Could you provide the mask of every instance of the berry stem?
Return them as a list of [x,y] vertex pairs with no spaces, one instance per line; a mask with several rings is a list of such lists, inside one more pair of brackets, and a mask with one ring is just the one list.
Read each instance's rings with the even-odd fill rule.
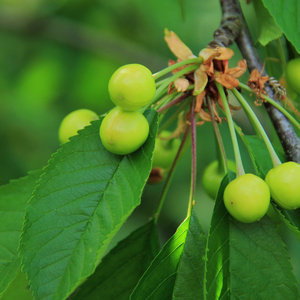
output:
[[151,106],[151,105],[159,100],[165,92],[165,88],[166,90],[168,86],[178,78],[186,74],[195,70],[200,66],[198,65],[191,65],[181,70],[170,77],[169,77],[167,81],[163,82],[160,87],[156,90],[156,93],[150,104],[149,104],[147,108]]
[[188,208],[187,217],[187,218],[191,215],[192,209],[194,205],[194,197],[196,182],[196,168],[197,162],[196,153],[197,155],[196,146],[196,118],[194,108],[195,110],[195,99],[191,104],[191,115],[190,119],[191,125],[190,124],[191,130],[191,150],[192,154],[191,159],[191,183]]
[[276,153],[265,131],[262,126],[257,117],[250,106],[241,94],[235,89],[231,90],[239,102],[242,106],[244,110],[247,114],[250,121],[252,125],[261,136],[266,146],[271,157],[274,168],[275,167],[281,164],[281,162]]
[[182,103],[179,107],[174,113],[174,114],[170,116],[166,122],[161,126],[160,127],[158,132],[160,133],[161,132],[165,129],[174,121],[175,121],[179,114],[183,111],[184,111],[185,107],[188,105],[189,101],[186,101]]
[[155,85],[157,89],[161,84],[162,84],[168,80],[168,78],[164,78],[166,79],[163,79],[159,81],[155,82]]
[[184,152],[185,151],[182,151],[184,147],[191,128],[187,127],[184,134],[179,148],[173,163],[166,179],[165,185],[164,185],[162,193],[156,209],[154,215],[153,220],[154,218],[154,223],[156,224],[159,218],[165,199],[168,191],[174,174],[175,168],[180,157]]
[[286,63],[285,55],[283,49],[282,43],[279,37],[276,41],[277,42],[277,46],[279,53],[280,58],[282,65],[283,72],[282,73],[283,77],[285,75]]
[[219,128],[215,119],[215,116],[212,108],[211,101],[211,100],[208,96],[206,101],[208,108],[212,121],[213,126],[216,140],[217,150],[218,159],[219,163],[218,168],[219,173],[224,174],[226,174],[228,170],[227,167],[227,160],[224,146],[220,132]]
[[163,106],[158,109],[157,112],[159,113],[179,103],[190,96],[193,93],[190,91],[188,92],[187,92],[183,94],[179,94],[179,97],[176,98],[172,100]]
[[239,149],[237,138],[234,127],[234,125],[231,114],[230,110],[225,93],[222,85],[216,82],[216,85],[222,100],[223,105],[225,110],[225,114],[227,119],[228,124],[232,142],[234,153],[237,171],[236,176],[238,177],[245,174],[245,172],[243,166],[241,156]]
[[[158,101],[157,102],[154,109],[156,109],[159,113],[159,110],[162,110],[160,109],[166,105],[164,104],[168,104],[168,103],[173,101],[176,96],[178,96],[178,93],[174,92],[175,93],[167,94]],[[180,96],[182,95],[180,94],[179,94]]]
[[198,64],[196,65],[202,64],[203,60],[203,58],[201,57],[195,57],[197,58],[193,58],[178,62],[154,74],[153,75],[154,79],[156,80],[161,77],[174,70],[179,67],[184,66],[190,64]]
[[[294,126],[299,130],[300,130],[300,123],[285,109],[278,103],[269,97],[265,95],[261,95],[262,98],[271,104],[278,109],[281,113],[285,115]],[[245,84],[244,84],[240,82],[239,87],[250,92],[251,93],[253,93],[252,89]]]

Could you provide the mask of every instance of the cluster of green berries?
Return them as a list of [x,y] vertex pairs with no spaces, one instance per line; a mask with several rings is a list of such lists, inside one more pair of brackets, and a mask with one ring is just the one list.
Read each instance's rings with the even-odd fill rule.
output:
[[228,184],[224,192],[224,202],[226,207],[230,214],[238,220],[245,223],[250,223],[261,219],[266,213],[269,207],[270,202],[270,198],[272,198],[274,202],[284,209],[296,209],[300,207],[300,165],[294,162],[286,162],[270,170],[264,180],[257,176],[252,174],[247,174],[240,176]]
[[[257,176],[252,174],[245,174],[238,177],[229,183],[225,189],[223,196],[225,207],[234,218],[244,223],[249,223],[257,221],[265,215],[270,205],[270,197],[279,206],[285,209],[293,210],[300,207],[300,164],[293,162],[286,162],[270,170],[264,180]],[[204,189],[211,198],[215,199],[218,190],[221,182],[225,174],[218,170],[218,161],[214,161],[205,169],[203,177],[203,185]],[[229,168],[233,171],[235,167],[233,161],[228,161]]]
[[104,118],[100,127],[100,136],[102,143],[106,149],[115,154],[124,155],[134,152],[142,146],[146,140],[149,134],[149,125],[147,119],[139,110],[151,103],[156,91],[155,81],[150,70],[144,66],[139,64],[129,64],[121,67],[115,71],[109,82],[109,94],[116,107],[109,112]]

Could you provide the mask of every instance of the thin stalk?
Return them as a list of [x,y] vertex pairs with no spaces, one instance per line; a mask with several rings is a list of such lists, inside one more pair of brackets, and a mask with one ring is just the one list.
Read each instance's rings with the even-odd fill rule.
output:
[[193,93],[191,92],[187,92],[183,94],[180,94],[180,96],[172,100],[163,106],[158,109],[157,112],[159,112],[159,113],[179,103],[190,96]]
[[158,220],[168,191],[174,174],[175,168],[180,157],[182,153],[182,149],[183,149],[189,133],[190,129],[188,126],[184,134],[179,148],[173,163],[166,179],[165,185],[164,185],[162,193],[156,209],[154,215],[153,220],[154,218],[154,223],[156,224]]
[[160,99],[163,94],[164,94],[164,90],[173,82],[178,78],[182,76],[187,73],[191,72],[197,69],[198,67],[198,65],[191,65],[187,67],[176,73],[172,76],[168,78],[168,80],[161,85],[156,91],[156,93],[150,104],[147,106],[149,107],[159,99]]
[[171,117],[169,117],[167,121],[160,127],[158,133],[162,132],[165,129],[177,118],[180,112],[184,110],[184,108],[188,105],[189,101],[186,101],[182,103],[179,107],[174,113]]
[[[265,95],[261,95],[263,99],[270,103],[271,104],[278,109],[281,113],[285,115],[294,126],[299,130],[300,130],[300,123],[285,109],[278,103],[269,97]],[[240,82],[239,87],[250,92],[251,93],[253,93],[252,89],[246,85]]]
[[231,114],[230,110],[225,93],[223,89],[223,86],[216,82],[217,87],[222,100],[223,105],[225,109],[225,113],[227,120],[231,137],[234,153],[237,171],[236,176],[238,177],[244,174],[246,174],[245,173],[242,162],[241,155],[239,149],[237,138],[234,127],[234,125]]
[[[172,102],[177,95],[177,93],[171,93],[166,95],[157,102],[156,105],[155,109],[159,112],[159,110],[169,103]],[[181,94],[180,95],[181,97]]]
[[286,65],[286,61],[283,49],[282,43],[279,37],[277,40],[277,45],[279,53],[280,59],[282,63],[283,72],[282,74],[284,77],[285,73]]
[[161,80],[157,82],[155,82],[156,89],[157,88],[162,84],[168,80],[168,78],[166,78]]
[[191,182],[189,200],[187,216],[187,218],[191,215],[192,209],[194,205],[194,197],[196,182],[196,167],[197,163],[196,154],[197,154],[196,147],[196,117],[194,109],[195,107],[195,101],[193,101],[191,105],[191,120],[190,118],[191,126],[190,124],[191,130],[191,150],[192,154],[191,159]]
[[201,57],[195,57],[197,58],[186,59],[188,60],[181,61],[170,66],[154,74],[153,75],[154,79],[156,80],[161,77],[174,70],[179,67],[190,64],[202,64],[203,60],[203,58]]
[[207,99],[207,104],[209,112],[211,117],[215,135],[217,148],[217,153],[219,162],[218,171],[223,174],[226,174],[228,170],[227,169],[227,161],[226,154],[224,146],[217,122],[216,122],[214,113],[212,108],[211,101],[211,100],[208,96]]
[[281,162],[276,153],[265,131],[262,126],[257,117],[250,106],[241,94],[235,89],[231,90],[235,96],[245,111],[246,111],[252,125],[260,134],[267,148],[272,160],[273,166],[275,167],[281,164]]

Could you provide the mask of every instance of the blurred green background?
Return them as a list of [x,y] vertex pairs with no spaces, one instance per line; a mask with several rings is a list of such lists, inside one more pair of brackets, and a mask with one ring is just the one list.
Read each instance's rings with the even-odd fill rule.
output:
[[[219,1],[179,0],[154,0],[150,1],[132,0],[116,0],[112,1],[92,0],[0,0],[0,142],[0,184],[5,184],[11,179],[18,178],[25,175],[28,171],[44,167],[51,156],[59,147],[58,128],[63,117],[70,112],[79,108],[88,108],[101,115],[113,106],[109,98],[107,87],[110,76],[119,66],[129,63],[138,63],[146,65],[151,71],[155,72],[167,66],[168,58],[174,58],[163,39],[165,28],[175,31],[178,35],[196,54],[210,42],[214,31],[219,26],[221,15]],[[168,238],[184,218],[186,214],[190,182],[190,155],[189,150],[179,164],[164,207],[160,224],[162,229],[162,240]],[[201,187],[201,177],[204,169],[216,156],[214,136],[211,124],[207,123],[197,129],[197,172],[196,207],[203,229],[207,233],[214,202],[206,196]],[[127,222],[117,239],[149,218],[162,190],[163,183],[156,185],[149,185],[145,188],[142,204]],[[233,155],[226,123],[222,122],[221,128],[228,156],[232,159]],[[255,17],[252,6],[248,5],[245,13],[253,35],[257,35],[255,23]],[[237,113],[236,118],[246,134],[253,132],[243,113]],[[247,171],[252,169],[248,155],[242,146],[242,153]],[[237,54],[231,63],[235,65],[241,57],[237,48],[232,47]],[[263,124],[270,130],[270,123],[267,117]],[[259,116],[266,116],[264,109],[260,109]]]

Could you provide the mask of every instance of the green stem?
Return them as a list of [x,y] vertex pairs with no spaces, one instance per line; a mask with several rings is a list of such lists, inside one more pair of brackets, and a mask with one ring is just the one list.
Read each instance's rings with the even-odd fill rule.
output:
[[175,121],[181,111],[183,111],[185,107],[189,104],[189,101],[184,101],[174,113],[171,117],[169,117],[167,121],[160,127],[158,133],[162,132],[165,129],[174,121]]
[[154,74],[153,75],[154,79],[156,80],[161,77],[174,70],[179,67],[190,64],[202,64],[203,60],[203,58],[201,57],[196,57],[198,58],[193,58],[182,61],[181,61],[170,66]]
[[190,124],[191,130],[191,182],[189,200],[187,216],[187,218],[191,216],[193,205],[194,207],[194,196],[196,184],[196,168],[197,164],[196,137],[196,118],[194,108],[195,110],[195,102],[194,100],[191,104],[191,111],[190,109],[191,115],[190,119],[191,125]]
[[159,81],[158,80],[155,84],[156,88],[157,88],[162,84],[168,80],[168,78],[164,78],[166,79],[163,79]]
[[160,87],[156,90],[156,93],[150,104],[149,103],[148,107],[150,106],[161,98],[168,86],[178,78],[186,74],[195,70],[200,66],[197,65],[191,65],[187,67],[176,73],[172,76],[168,78],[168,80],[162,83]]
[[[285,109],[278,103],[274,100],[265,95],[261,95],[263,99],[270,103],[271,104],[275,107],[288,118],[290,122],[299,130],[300,130],[300,123]],[[251,93],[253,93],[252,89],[246,85],[240,82],[239,87],[250,92]]]
[[155,104],[157,104],[155,108],[157,110],[159,109],[172,100],[176,97],[181,95],[184,93],[177,94],[175,91],[174,93],[168,94],[166,95],[162,98]]
[[187,128],[182,139],[180,146],[174,161],[168,174],[159,202],[155,211],[153,219],[154,219],[154,223],[156,224],[158,220],[167,194],[172,180],[174,174],[175,168],[182,154],[184,154],[184,151],[182,151],[183,149],[189,133],[190,129],[188,126]]
[[254,128],[256,128],[256,131],[259,132],[267,148],[272,160],[273,166],[275,167],[281,164],[281,162],[276,153],[265,131],[262,126],[257,117],[250,106],[241,94],[235,89],[231,90],[235,96],[244,109],[244,111],[246,111],[251,123]]
[[242,162],[241,155],[239,149],[237,138],[234,127],[234,125],[231,114],[230,110],[225,93],[223,89],[223,86],[216,82],[216,85],[220,94],[225,111],[225,113],[227,120],[231,137],[234,153],[237,171],[236,177],[237,176],[238,177],[244,174],[246,174],[245,173]]
[[283,72],[282,74],[284,77],[285,73],[286,65],[286,61],[283,49],[282,43],[280,39],[280,38],[277,39],[277,43],[280,59],[283,66]]
[[217,148],[217,154],[219,163],[218,168],[218,172],[222,174],[226,174],[228,170],[227,169],[227,160],[224,146],[220,132],[219,128],[218,127],[212,107],[210,98],[207,98],[207,104],[209,112],[211,117],[214,130]]

